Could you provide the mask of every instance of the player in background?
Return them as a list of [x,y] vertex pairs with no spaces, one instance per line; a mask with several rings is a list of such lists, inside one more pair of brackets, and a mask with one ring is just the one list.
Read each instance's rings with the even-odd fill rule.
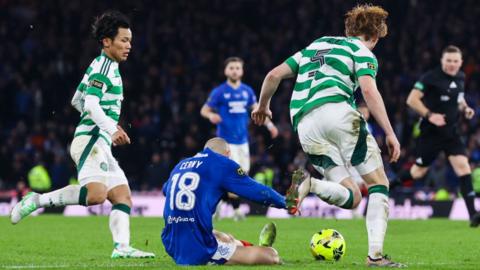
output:
[[[286,208],[286,202],[285,198],[272,189],[258,183],[247,175],[239,164],[229,158],[230,154],[229,146],[224,139],[216,137],[207,141],[203,150],[192,157],[180,161],[172,171],[168,180],[163,187],[163,191],[166,196],[164,211],[165,226],[162,233],[162,241],[166,251],[178,265],[231,264],[280,264],[280,259],[276,250],[271,247],[275,239],[276,231],[273,223],[267,224],[262,231],[260,238],[260,246],[253,246],[247,242],[238,240],[227,234],[213,230],[212,223],[212,217],[221,198],[228,192],[234,192],[239,195],[255,202],[280,208]],[[296,203],[289,203],[291,207]]]
[[[248,175],[250,168],[250,155],[248,137],[249,111],[254,109],[257,105],[257,98],[252,88],[241,81],[244,72],[243,68],[244,62],[240,57],[230,57],[225,60],[225,66],[224,73],[227,79],[224,83],[213,89],[201,110],[201,115],[209,120],[212,124],[217,125],[217,135],[227,141],[231,150],[231,158],[239,164]],[[234,210],[234,220],[245,219],[244,214],[239,211],[239,206],[240,202],[237,195],[229,194],[229,198]],[[274,139],[278,134],[278,130],[274,124],[270,121],[266,121],[265,125]]]
[[298,134],[301,145],[314,167],[326,177],[326,181],[305,176],[302,171],[295,171],[292,180],[294,184],[304,180],[299,187],[299,204],[310,191],[328,203],[347,209],[354,209],[361,200],[361,194],[348,170],[348,166],[354,166],[368,186],[369,200],[366,217],[366,224],[368,235],[368,255],[366,261],[367,266],[404,267],[403,264],[392,262],[383,252],[383,245],[386,232],[389,208],[388,200],[389,182],[385,174],[380,150],[375,140],[366,128],[366,122],[355,108],[353,97],[354,92],[359,85],[369,110],[386,134],[386,144],[389,150],[390,162],[396,162],[400,154],[400,145],[389,121],[383,101],[376,84],[378,64],[376,57],[371,51],[380,39],[387,35],[386,19],[389,14],[379,6],[365,5],[358,5],[346,14],[345,25],[346,37],[321,37],[299,51],[268,73],[262,86],[258,108],[251,113],[255,124],[263,124],[266,119],[272,116],[269,106],[272,97],[282,80],[296,76],[296,83],[294,87],[290,105],[290,114],[294,129]]
[[465,74],[460,70],[462,63],[462,53],[458,47],[450,45],[443,50],[441,60],[441,66],[427,72],[416,82],[407,99],[407,105],[420,115],[420,135],[417,139],[416,148],[416,163],[407,171],[402,171],[392,185],[411,179],[417,180],[424,177],[432,163],[441,151],[445,153],[459,180],[461,194],[466,204],[469,214],[471,227],[478,227],[480,223],[480,214],[475,209],[474,203],[475,195],[472,184],[471,171],[465,145],[460,138],[458,123],[460,113],[467,119],[472,119],[475,112],[467,103],[464,97],[464,88]]
[[132,35],[128,18],[119,12],[113,11],[105,13],[96,19],[93,25],[93,35],[95,39],[101,46],[102,50],[100,55],[92,61],[76,91],[72,100],[72,105],[81,113],[81,118],[75,132],[70,151],[72,158],[76,164],[80,185],[70,185],[58,190],[43,194],[29,193],[12,209],[11,220],[14,225],[37,209],[44,207],[55,207],[69,205],[81,205],[85,206],[101,204],[108,199],[113,205],[109,218],[109,224],[114,243],[114,248],[111,258],[146,258],[155,257],[153,253],[141,251],[130,246],[130,236],[129,219],[132,203],[130,190],[126,176],[111,152],[111,145],[118,146],[130,143],[130,139],[123,129],[118,125],[123,97],[122,79],[119,70],[119,63],[126,61],[131,49]]

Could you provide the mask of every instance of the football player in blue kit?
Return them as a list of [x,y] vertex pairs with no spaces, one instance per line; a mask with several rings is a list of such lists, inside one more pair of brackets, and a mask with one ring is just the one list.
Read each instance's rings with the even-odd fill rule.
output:
[[[166,196],[164,211],[165,226],[162,233],[162,241],[167,253],[180,265],[229,264],[280,264],[280,259],[276,250],[271,247],[275,239],[276,229],[273,223],[266,224],[260,236],[260,246],[250,246],[246,242],[238,240],[228,234],[213,230],[212,217],[220,200],[229,191],[255,202],[280,208],[287,208],[287,202],[286,198],[270,188],[256,182],[246,174],[239,164],[228,158],[230,154],[229,146],[224,139],[216,137],[207,141],[204,150],[191,157],[180,161],[172,171],[168,180],[163,187],[163,191]],[[295,198],[297,194],[292,194],[292,196],[288,195],[288,207],[296,207]]]
[[[257,105],[257,98],[252,88],[246,84],[242,82],[244,61],[238,57],[230,57],[225,60],[225,66],[224,73],[227,80],[212,90],[207,101],[201,109],[201,115],[213,124],[217,126],[217,135],[227,141],[231,150],[230,158],[239,164],[248,175],[250,168],[250,156],[248,138],[248,125],[250,120],[249,111],[255,109]],[[239,206],[240,202],[237,197],[230,194],[229,199],[234,209],[234,220],[244,219],[244,215],[239,210]],[[278,135],[278,130],[272,122],[269,120],[264,124],[270,132],[271,137],[274,138]]]

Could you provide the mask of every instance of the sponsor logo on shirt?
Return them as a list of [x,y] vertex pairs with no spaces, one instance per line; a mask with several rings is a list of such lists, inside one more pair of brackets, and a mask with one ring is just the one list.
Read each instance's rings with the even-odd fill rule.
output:
[[450,100],[450,97],[446,95],[441,95],[440,98],[441,101],[445,101],[445,102]]
[[168,218],[167,223],[170,224],[176,223],[177,225],[178,223],[193,222],[191,223],[195,222],[195,218],[191,217],[173,216],[168,216]]
[[95,79],[91,81],[90,80],[89,85],[90,87],[94,87],[100,89],[102,89],[104,84],[104,83]]
[[230,106],[229,113],[245,113],[246,111],[246,106],[247,102],[245,101],[230,101],[229,103],[228,101],[229,108]]

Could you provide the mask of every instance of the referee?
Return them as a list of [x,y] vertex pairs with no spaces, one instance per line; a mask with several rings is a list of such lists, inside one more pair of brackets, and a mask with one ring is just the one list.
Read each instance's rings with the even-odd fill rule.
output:
[[475,193],[472,186],[471,171],[464,144],[460,139],[458,131],[458,120],[461,113],[469,120],[474,116],[475,112],[466,102],[464,96],[464,85],[465,75],[460,69],[462,62],[462,53],[458,47],[450,45],[443,50],[441,60],[441,67],[429,71],[423,75],[415,84],[407,99],[407,105],[420,115],[420,135],[417,139],[416,147],[417,151],[415,164],[406,172],[400,173],[399,180],[413,179],[418,180],[425,176],[430,166],[440,152],[444,151],[460,182],[460,189],[469,213],[471,227],[479,227],[480,219],[480,213],[476,212],[474,205]]

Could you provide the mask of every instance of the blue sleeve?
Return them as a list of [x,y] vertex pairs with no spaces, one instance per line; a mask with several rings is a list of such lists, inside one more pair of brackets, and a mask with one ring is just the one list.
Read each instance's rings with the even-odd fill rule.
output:
[[249,108],[255,104],[257,103],[257,98],[252,88],[248,87],[249,97],[247,105]]
[[212,108],[217,109],[218,109],[220,101],[221,96],[221,92],[219,88],[215,88],[210,94],[207,100],[206,105]]
[[225,165],[225,178],[221,182],[224,189],[229,192],[234,193],[243,198],[268,206],[272,205],[277,208],[286,208],[286,202],[284,197],[274,190],[257,182],[244,173],[240,166],[231,160],[228,160]]

